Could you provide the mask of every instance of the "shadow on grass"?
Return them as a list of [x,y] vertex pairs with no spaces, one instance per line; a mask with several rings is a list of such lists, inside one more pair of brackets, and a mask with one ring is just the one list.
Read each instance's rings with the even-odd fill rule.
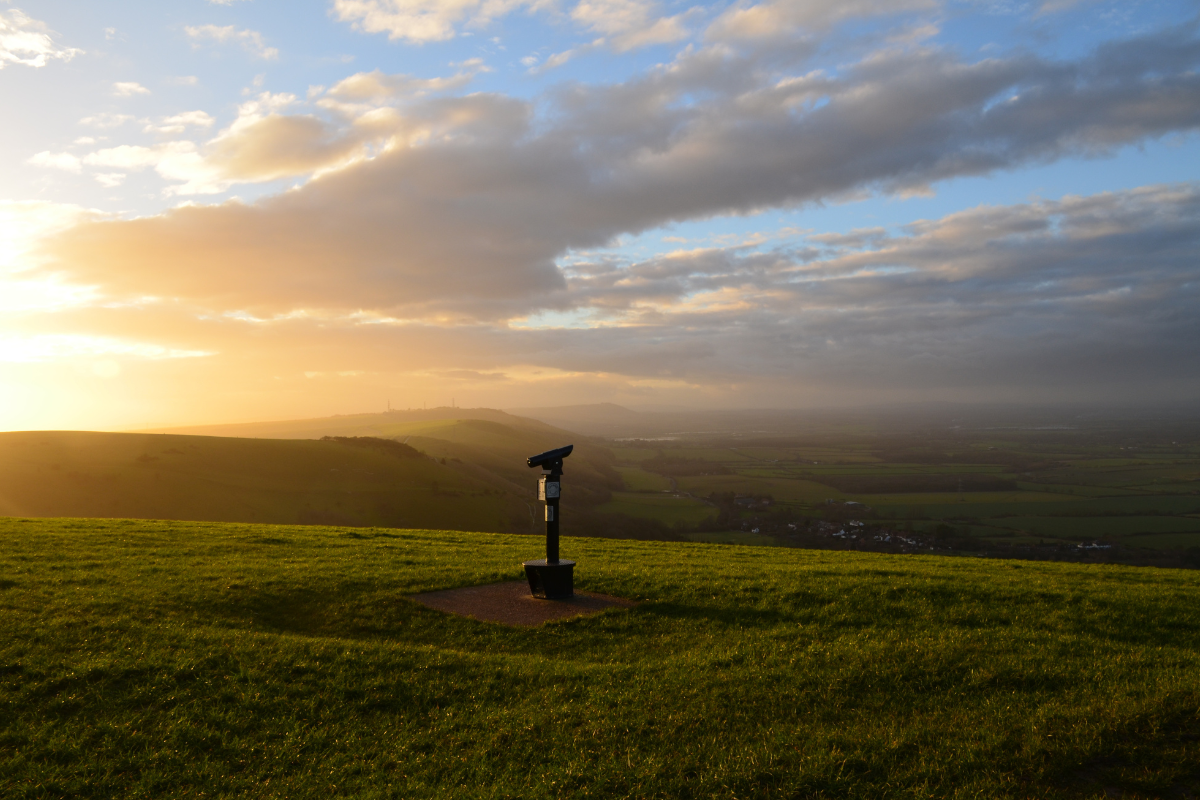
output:
[[639,610],[642,614],[673,620],[682,620],[712,623],[727,627],[750,628],[771,628],[782,624],[806,621],[809,617],[773,609],[729,608],[668,602],[648,602],[640,605]]
[[[1159,709],[1153,714],[1145,714],[1128,722],[1116,731],[1103,754],[1079,763],[1050,767],[1049,781],[1073,797],[1168,797],[1191,798],[1200,790],[1200,768],[1197,756],[1200,751],[1200,715],[1193,711],[1184,712]],[[1197,698],[1192,698],[1191,708],[1195,708]]]

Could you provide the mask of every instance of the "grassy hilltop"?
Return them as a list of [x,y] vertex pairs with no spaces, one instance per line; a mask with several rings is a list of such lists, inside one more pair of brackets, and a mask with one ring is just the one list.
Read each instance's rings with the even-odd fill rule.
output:
[[723,797],[1183,797],[1200,790],[1200,574],[1188,571],[568,538],[563,553],[579,560],[579,587],[638,599],[638,607],[532,629],[515,629],[442,614],[405,600],[409,593],[518,578],[520,560],[536,554],[529,537],[477,533],[111,520],[8,520],[0,528],[0,797]]

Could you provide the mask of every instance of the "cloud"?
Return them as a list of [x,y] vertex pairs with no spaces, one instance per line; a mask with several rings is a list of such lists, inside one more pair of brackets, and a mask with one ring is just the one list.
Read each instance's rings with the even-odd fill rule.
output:
[[200,26],[185,26],[185,34],[196,44],[205,41],[211,41],[219,44],[232,43],[239,44],[245,51],[258,58],[266,60],[272,60],[278,58],[279,52],[277,48],[267,46],[260,32],[247,29],[237,30],[234,25],[222,26],[209,24]]
[[[263,93],[256,98],[240,105],[236,120],[206,144],[198,168],[203,170],[203,181],[192,180],[192,187],[180,187],[179,193],[216,191],[235,182],[259,182],[315,173],[345,165],[363,157],[363,145],[370,137],[371,117],[347,131],[312,114],[294,115],[280,113],[296,102],[295,95]],[[204,181],[211,181],[212,189],[203,188]]]
[[27,159],[27,163],[37,166],[77,173],[81,171],[82,164],[80,158],[68,153],[52,153],[48,151],[42,151]]
[[685,50],[676,60],[619,83],[562,85],[534,100],[481,92],[455,97],[459,82],[364,71],[316,94],[317,108],[291,95],[263,94],[241,105],[235,121],[205,141],[103,147],[79,160],[105,177],[152,168],[188,191],[214,191],[245,181],[301,176],[304,184],[253,203],[186,206],[138,219],[81,219],[22,255],[32,277],[94,288],[104,301],[23,317],[23,335],[72,334],[216,355],[202,359],[166,359],[197,381],[235,385],[268,398],[341,372],[344,386],[377,387],[385,382],[485,386],[488,392],[563,392],[581,402],[653,390],[683,401],[792,405],[836,398],[1012,398],[1073,399],[1195,395],[1200,388],[1195,254],[1200,244],[1200,185],[1190,184],[972,209],[903,227],[761,236],[639,260],[585,255],[622,237],[681,221],[879,193],[909,193],[959,175],[980,175],[1064,157],[1095,157],[1125,145],[1200,127],[1200,47],[1191,28],[1111,42],[1079,58],[1052,61],[1022,52],[978,60],[919,44],[885,45],[829,72],[813,69],[799,44],[783,59],[774,45],[717,44]]
[[481,59],[471,59],[459,65],[460,71],[453,76],[423,79],[403,74],[386,74],[379,70],[356,73],[336,83],[326,94],[338,102],[369,102],[380,104],[418,97],[437,92],[445,92],[461,88],[469,83],[478,73],[491,71]]
[[18,9],[11,9],[7,11],[0,10],[0,70],[11,63],[38,68],[43,67],[51,60],[59,60],[68,61],[84,52],[77,48],[61,47],[55,44],[45,24],[28,16]]
[[[333,9],[339,20],[352,23],[355,29],[368,33],[386,33],[390,39],[419,43],[444,41],[454,38],[462,28],[478,28],[517,10],[550,11],[557,5],[551,0],[409,0],[334,0]],[[696,14],[695,10],[672,16],[661,16],[657,3],[640,0],[580,0],[569,13],[570,18],[581,27],[606,37],[599,44],[607,44],[620,53],[644,46],[676,42],[687,36],[686,20]],[[563,63],[580,50],[574,49],[557,58],[556,65]]]
[[547,72],[562,66],[571,60],[581,55],[597,50],[605,45],[605,39],[599,38],[590,43],[586,43],[548,56],[545,61],[538,65],[536,57],[532,56],[522,59],[522,63],[529,67],[529,73],[535,75]]
[[130,115],[122,114],[117,114],[105,112],[100,114],[90,116],[80,119],[80,124],[101,129],[110,129],[119,127],[134,118]]
[[[143,292],[258,313],[283,313],[294,309],[369,310],[405,319],[498,320],[576,306],[557,261],[566,254],[675,221],[833,199],[867,191],[901,194],[959,175],[978,175],[1068,155],[1096,156],[1124,144],[1200,126],[1200,46],[1189,32],[1171,32],[1110,44],[1077,61],[1053,62],[1022,55],[973,62],[930,48],[877,51],[831,74],[768,75],[754,58],[715,48],[687,53],[671,64],[622,84],[560,87],[545,104],[482,93],[459,97],[426,97],[340,121],[287,112],[296,101],[289,95],[264,95],[241,108],[236,122],[202,147],[187,143],[109,148],[84,156],[83,163],[121,171],[152,166],[165,177],[187,182],[178,191],[215,191],[236,181],[270,180],[313,171],[321,176],[294,190],[255,204],[176,209],[158,217],[85,226],[54,243],[63,271],[121,294]],[[369,72],[340,90],[346,95],[371,95],[392,85]],[[704,104],[681,103],[679,98],[703,94]]]
[[[110,337],[44,334],[32,336],[0,336],[0,362],[40,362],[56,360],[74,360],[102,355],[115,355],[131,358],[155,360],[213,356],[211,352],[178,350],[150,343],[120,340]],[[114,362],[100,362],[105,372],[97,373],[104,377],[114,377],[121,372],[119,367],[115,370],[106,365]]]
[[[582,263],[558,289],[575,308],[597,310],[610,324],[544,329],[481,323],[458,325],[404,322],[358,313],[292,313],[275,316],[202,314],[165,302],[109,307],[74,307],[53,315],[55,330],[112,341],[152,342],[164,351],[212,353],[221,367],[268,397],[270,375],[278,388],[290,376],[359,372],[375,385],[388,379],[446,386],[466,383],[484,392],[577,392],[579,401],[633,394],[649,386],[691,402],[767,402],[784,405],[852,398],[874,402],[918,398],[1007,400],[1012,399],[1120,401],[1193,397],[1200,386],[1200,367],[1193,355],[1200,340],[1195,254],[1200,241],[1200,184],[1181,184],[1004,206],[982,206],[887,232],[811,236],[766,249],[738,247],[683,251],[635,263]],[[302,264],[288,271],[258,276],[264,283],[301,282],[312,277]],[[42,334],[35,320],[28,334]]]
[[657,4],[632,0],[581,0],[571,12],[571,18],[582,26],[609,37],[614,49],[619,52],[624,52],[640,47],[679,41],[689,35],[685,25],[686,14],[664,17],[657,14]]
[[760,313],[856,315],[855,330],[895,312],[889,324],[904,327],[903,314],[916,314],[923,329],[940,316],[962,330],[967,317],[987,321],[1020,313],[1053,318],[1065,309],[1112,308],[1128,304],[1179,292],[1184,303],[1196,271],[1187,254],[1200,240],[1200,184],[1182,184],[1000,207],[982,206],[934,220],[913,223],[894,236],[879,228],[808,236],[799,244],[763,250],[747,246],[680,251],[635,264],[579,262],[568,269],[568,294],[579,308],[596,306],[615,311],[628,323],[644,317],[653,322],[672,317],[720,316],[731,301],[752,306]]
[[[333,126],[311,115],[284,115],[278,112],[297,102],[294,95],[264,93],[240,106],[238,116],[232,124],[202,146],[187,140],[168,141],[154,146],[124,145],[100,149],[78,159],[82,164],[130,171],[152,168],[166,180],[180,182],[168,188],[170,195],[211,194],[224,191],[234,182],[259,182],[329,169],[359,157],[366,135],[356,128],[343,133]],[[209,128],[214,122],[205,112],[195,111],[173,116],[145,127],[150,132],[176,133],[191,127]],[[66,168],[69,162],[65,156],[46,153],[36,156],[38,165]],[[62,165],[52,163],[52,159],[61,159]]]
[[43,201],[18,201],[0,200],[0,270],[13,272],[27,270],[35,264],[30,258],[39,241],[58,234],[87,220],[99,218],[100,214],[75,205],[60,204]]
[[[497,105],[489,100],[466,102],[445,100],[431,104],[421,116],[406,117],[394,107],[463,86],[488,67],[477,58],[456,65],[461,71],[450,77],[421,79],[405,75],[390,75],[377,71],[351,75],[326,92],[317,87],[317,106],[336,114],[335,121],[314,115],[284,113],[297,104],[296,95],[263,93],[239,106],[235,122],[201,145],[181,139],[153,146],[123,145],[98,150],[83,157],[83,164],[127,170],[154,168],[164,179],[183,182],[167,188],[169,195],[216,194],[237,183],[262,182],[297,176],[311,177],[355,163],[408,139],[428,140],[449,135],[462,137],[479,124],[512,125],[514,120],[483,119],[473,107],[490,108]],[[144,131],[178,135],[190,128],[209,128],[216,122],[204,111],[190,111],[145,124]],[[116,124],[130,118],[87,118],[95,125]],[[48,153],[37,156],[40,166],[53,166]]]
[[813,2],[809,0],[769,0],[761,3],[738,3],[721,14],[707,30],[706,37],[713,40],[729,41],[791,38],[798,34],[822,32],[837,24],[847,20],[934,10],[941,4],[935,0],[844,0],[835,3]]
[[174,189],[178,193],[213,193],[221,190],[227,185],[222,181],[218,168],[207,163],[194,143],[187,141],[173,141],[150,147],[134,145],[123,145],[99,150],[85,155],[82,159],[83,165],[128,171],[135,171],[152,168],[163,177],[169,180],[185,182]]
[[185,112],[161,119],[157,124],[147,123],[144,128],[144,132],[169,133],[182,133],[191,127],[209,128],[216,122],[210,115],[203,111],[198,110]]
[[340,21],[352,23],[355,29],[368,33],[386,33],[390,39],[420,43],[449,40],[456,37],[458,25],[478,27],[520,8],[537,8],[550,5],[542,0],[334,0],[333,11]]
[[[171,152],[191,151],[190,143],[172,143],[151,148],[152,147],[124,145],[100,150],[84,156],[83,163],[94,166],[111,167],[133,170],[156,166]],[[179,146],[185,144],[184,148]]]
[[136,82],[117,82],[113,84],[113,94],[119,97],[129,97],[137,95],[141,95],[150,94],[150,90]]

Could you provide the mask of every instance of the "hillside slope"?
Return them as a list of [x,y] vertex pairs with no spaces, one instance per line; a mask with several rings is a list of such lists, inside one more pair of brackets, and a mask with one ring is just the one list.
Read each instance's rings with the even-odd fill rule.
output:
[[282,439],[311,439],[326,436],[367,436],[393,439],[410,444],[459,468],[494,487],[528,500],[539,472],[526,468],[527,456],[572,443],[576,448],[566,463],[563,500],[567,510],[591,507],[610,499],[609,492],[622,488],[622,480],[613,467],[615,459],[607,448],[579,434],[546,423],[487,408],[466,409],[441,407],[432,409],[338,416],[314,419],[163,429],[161,433],[192,434],[228,437],[252,437]]
[[250,439],[174,435],[50,431],[0,433],[0,515],[106,517],[421,527],[529,532],[530,506],[521,497],[465,470],[407,448],[363,447],[334,441]]

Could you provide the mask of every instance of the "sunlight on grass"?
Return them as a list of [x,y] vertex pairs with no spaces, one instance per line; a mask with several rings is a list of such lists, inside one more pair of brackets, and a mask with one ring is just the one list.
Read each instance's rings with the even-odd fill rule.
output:
[[110,520],[7,520],[0,521],[0,703],[0,786],[5,797],[223,796],[290,797],[1057,797],[1100,796],[1105,786],[1157,797],[1194,784],[1200,753],[1200,574],[1184,571],[566,538],[563,549],[578,561],[578,587],[640,600],[636,608],[526,631],[444,615],[405,600],[413,592],[520,579],[520,561],[538,549],[537,538],[453,532]]

